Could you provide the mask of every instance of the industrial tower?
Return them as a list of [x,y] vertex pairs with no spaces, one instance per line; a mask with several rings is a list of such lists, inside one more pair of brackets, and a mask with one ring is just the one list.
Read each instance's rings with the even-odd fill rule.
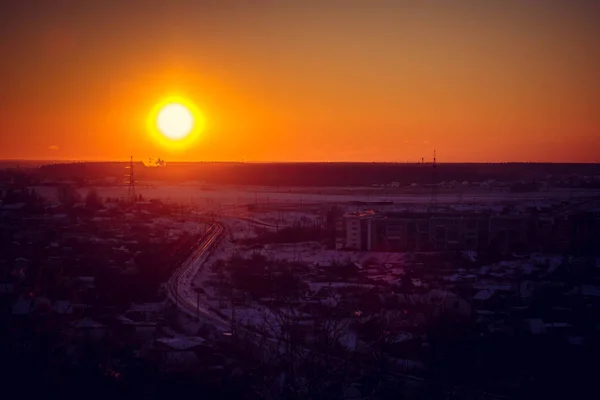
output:
[[126,176],[126,182],[128,185],[128,200],[134,202],[136,201],[135,181],[134,166],[133,158],[131,155],[129,166],[125,168],[129,170]]

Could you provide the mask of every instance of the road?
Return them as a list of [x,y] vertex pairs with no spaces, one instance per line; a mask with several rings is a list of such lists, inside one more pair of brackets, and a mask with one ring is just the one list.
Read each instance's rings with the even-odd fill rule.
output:
[[168,292],[170,300],[181,310],[187,314],[195,318],[200,316],[204,319],[208,319],[213,324],[219,328],[224,329],[228,329],[229,323],[208,310],[199,301],[198,295],[194,288],[193,282],[196,275],[213,248],[221,239],[225,229],[221,223],[215,221],[197,243],[197,247],[191,255],[173,275],[168,283]]

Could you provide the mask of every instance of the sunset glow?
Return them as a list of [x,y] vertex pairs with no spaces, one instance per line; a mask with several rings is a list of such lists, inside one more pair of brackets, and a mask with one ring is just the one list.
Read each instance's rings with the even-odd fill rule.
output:
[[[443,162],[502,162],[506,161],[595,162],[600,144],[599,69],[600,1],[517,1],[505,2],[459,1],[347,1],[173,2],[146,0],[143,13],[129,3],[79,2],[66,12],[40,0],[30,9],[21,2],[2,13],[8,16],[0,28],[0,50],[9,62],[0,66],[3,85],[0,94],[0,158],[125,159],[162,153],[163,149],[186,149],[169,157],[170,161],[227,160],[265,161],[350,161],[413,162],[431,158],[435,148]],[[183,94],[183,103],[194,115],[194,127],[184,139],[171,140],[156,127],[157,110],[153,115],[150,128],[144,123],[150,109],[172,94]],[[206,128],[186,101],[192,101],[206,117]]]
[[153,140],[160,145],[166,150],[189,150],[198,139],[204,129],[204,118],[201,112],[190,100],[183,97],[173,96],[165,99],[155,105],[148,117],[146,126]]
[[190,111],[185,106],[175,103],[173,104],[169,104],[165,106],[159,111],[156,122],[159,130],[168,138],[174,140],[180,140],[185,138],[192,130],[194,123],[193,117]]

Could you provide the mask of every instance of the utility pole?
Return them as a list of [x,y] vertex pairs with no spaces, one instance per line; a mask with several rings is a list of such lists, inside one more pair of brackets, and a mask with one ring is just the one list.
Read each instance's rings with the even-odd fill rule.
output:
[[135,202],[136,198],[135,187],[135,180],[134,167],[133,158],[131,155],[129,166],[125,168],[129,170],[126,176],[127,180],[128,188],[128,195],[129,201]]
[[235,319],[235,311],[234,296],[234,292],[232,276],[231,269],[229,272],[230,287],[231,289],[230,293],[231,315],[230,319],[231,323],[231,331],[232,335],[235,335],[235,324],[236,326]]
[[196,288],[197,298],[197,306],[196,313],[197,321],[199,321],[199,311],[200,297],[200,293],[199,288]]
[[431,202],[430,207],[433,212],[437,209],[437,194],[438,190],[437,185],[437,167],[436,150],[434,150],[433,161],[432,167],[433,166],[432,176],[433,184],[432,182]]

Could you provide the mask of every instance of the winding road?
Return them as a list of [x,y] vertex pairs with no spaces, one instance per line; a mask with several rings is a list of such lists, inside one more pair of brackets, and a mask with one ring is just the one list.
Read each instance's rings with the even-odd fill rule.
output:
[[229,323],[203,307],[199,301],[198,294],[194,288],[193,282],[196,275],[205,262],[214,246],[219,243],[225,230],[224,226],[220,222],[215,222],[198,241],[196,245],[197,247],[184,263],[175,272],[168,283],[168,292],[170,300],[183,312],[194,318],[201,317],[207,319],[215,326],[222,329],[228,329]]
[[[196,275],[210,254],[212,249],[222,240],[226,227],[220,222],[215,222],[197,242],[197,248],[173,275],[168,283],[168,291],[170,300],[183,312],[193,318],[201,318],[224,332],[231,332],[231,322],[219,316],[202,306],[197,293],[194,289],[193,281]],[[244,335],[245,339],[251,341],[256,345],[267,350],[266,345],[278,354],[285,352],[285,343],[279,341],[244,327],[237,327],[236,332]],[[311,354],[321,357],[328,357],[330,361],[347,362],[347,360],[334,356],[321,354],[310,349],[302,347],[298,350],[305,355]],[[421,382],[421,379],[413,376],[397,373],[390,373],[395,377],[414,382]],[[372,370],[374,367],[362,365],[366,369]]]

